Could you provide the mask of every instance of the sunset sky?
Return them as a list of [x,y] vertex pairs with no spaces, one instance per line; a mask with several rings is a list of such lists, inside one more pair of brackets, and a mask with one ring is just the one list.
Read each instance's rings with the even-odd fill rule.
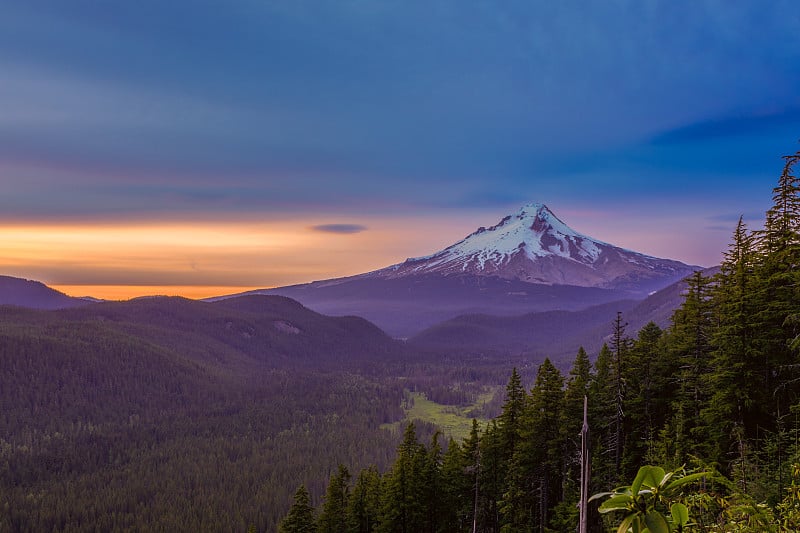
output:
[[720,1],[489,2],[465,0],[389,1],[142,0],[135,2],[0,0],[0,274],[36,279],[74,295],[118,298],[157,293],[198,297],[355,274],[434,252],[530,202],[543,202],[575,230],[624,247],[707,267],[718,262],[740,213],[755,229],[761,222],[785,155],[800,148],[800,13],[794,0],[724,2]]

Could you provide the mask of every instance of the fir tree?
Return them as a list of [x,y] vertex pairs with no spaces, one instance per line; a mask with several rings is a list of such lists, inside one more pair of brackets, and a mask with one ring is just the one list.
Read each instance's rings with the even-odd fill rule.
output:
[[[442,459],[441,474],[441,509],[438,531],[462,531],[471,530],[473,507],[473,476],[477,476],[477,465],[472,466],[465,455],[464,450],[455,440],[451,438]],[[473,418],[473,427],[477,432],[477,422]],[[477,451],[478,437],[476,432],[475,447]]]
[[[481,504],[481,499],[488,488],[481,486],[485,479],[484,471],[481,456],[482,450],[487,446],[489,453],[487,460],[489,467],[496,469],[499,456],[499,445],[493,446],[486,443],[480,434],[477,420],[473,418],[470,434],[464,441],[462,448],[462,459],[466,476],[469,495],[469,508],[468,515],[470,519],[469,523],[475,525],[479,521],[480,510],[484,508]],[[497,435],[496,423],[492,420],[493,433]],[[496,449],[497,453],[492,452]]]
[[358,475],[350,496],[347,512],[347,533],[371,533],[376,530],[380,519],[381,477],[376,467],[372,466],[363,470]]
[[672,426],[674,445],[674,460],[681,465],[691,456],[707,456],[703,452],[707,442],[706,436],[703,432],[707,430],[700,416],[709,396],[705,376],[708,371],[712,348],[713,322],[712,317],[713,305],[710,299],[710,280],[697,270],[692,276],[686,279],[687,290],[683,304],[673,315],[668,348],[680,366],[673,409]]
[[318,520],[318,529],[319,533],[339,533],[346,530],[347,516],[347,512],[350,494],[349,489],[350,474],[348,470],[345,466],[340,464],[336,473],[332,474],[324,499],[323,508]]
[[508,475],[508,462],[503,457],[504,449],[501,431],[496,421],[492,420],[482,435],[480,443],[480,464],[478,484],[479,485],[478,522],[484,525],[482,531],[493,532],[498,532],[500,528],[500,514],[498,502],[501,500],[506,489],[505,483]]
[[614,456],[614,424],[616,420],[617,410],[615,406],[616,388],[612,370],[612,353],[608,346],[604,343],[594,363],[595,373],[590,389],[589,416],[592,429],[591,446],[593,473],[592,490],[600,490],[605,487],[612,486],[618,481],[615,471]]
[[425,522],[423,531],[436,533],[442,523],[441,516],[446,513],[442,496],[443,483],[441,478],[442,456],[442,450],[439,440],[442,432],[436,431],[432,437],[432,441],[427,453],[419,458],[422,463],[421,495],[424,506],[424,518]]
[[626,422],[624,432],[627,438],[623,463],[624,478],[628,478],[635,474],[646,458],[653,455],[653,447],[657,438],[658,431],[663,425],[665,419],[660,416],[665,409],[664,403],[669,390],[661,381],[656,372],[663,355],[660,346],[662,331],[655,323],[650,322],[641,329],[629,352],[629,356],[624,368],[628,393],[625,402]]
[[713,348],[710,371],[706,378],[711,395],[707,406],[702,413],[711,441],[709,458],[725,464],[738,455],[740,460],[743,447],[739,441],[747,434],[753,435],[757,425],[765,420],[769,399],[763,360],[756,349],[752,317],[756,311],[754,288],[755,253],[753,247],[753,238],[740,216],[733,237],[733,241],[726,252],[719,273],[714,277],[715,284],[712,294],[717,323],[712,340]]
[[310,504],[310,497],[304,485],[301,485],[297,490],[294,497],[294,502],[288,514],[280,524],[279,529],[279,533],[313,533],[317,531],[313,508]]
[[521,438],[509,467],[508,482],[501,509],[504,520],[503,531],[515,531],[532,529],[543,532],[549,523],[550,510],[561,500],[561,476],[563,469],[563,461],[560,426],[564,384],[562,375],[548,358],[539,367],[534,385],[521,419]]
[[519,439],[520,425],[520,419],[526,403],[526,394],[521,382],[520,376],[516,368],[514,368],[506,388],[506,400],[503,406],[502,412],[499,418],[499,428],[503,446],[502,455],[503,459],[507,461],[512,457]]
[[614,402],[616,411],[614,422],[613,444],[614,450],[614,469],[615,477],[619,478],[621,475],[622,455],[625,444],[625,437],[624,430],[625,416],[626,382],[624,370],[631,340],[624,334],[627,323],[623,321],[622,312],[618,312],[612,326],[612,333],[610,350],[612,355],[612,373],[615,391]]
[[414,423],[409,423],[406,428],[403,439],[398,449],[396,461],[390,470],[384,477],[384,482],[382,490],[382,516],[379,530],[383,533],[414,533],[423,531],[423,525],[425,521],[425,505],[423,499],[424,494],[422,485],[424,464],[426,455],[425,447],[417,441]]
[[767,212],[764,230],[760,234],[760,260],[756,268],[759,308],[753,317],[758,335],[754,341],[763,357],[767,390],[773,397],[774,410],[778,416],[788,413],[790,405],[795,402],[800,394],[800,376],[791,348],[793,333],[786,320],[800,312],[800,180],[794,173],[794,167],[800,159],[800,151],[784,158],[785,164],[777,186],[773,190],[773,205]]

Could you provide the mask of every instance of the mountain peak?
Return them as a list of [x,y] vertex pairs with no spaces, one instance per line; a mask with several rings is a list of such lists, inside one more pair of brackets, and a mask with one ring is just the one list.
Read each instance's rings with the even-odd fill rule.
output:
[[617,247],[582,234],[569,227],[545,203],[530,203],[523,206],[513,214],[505,216],[495,226],[479,228],[462,240],[436,253],[423,257],[411,258],[400,264],[372,273],[381,277],[400,277],[425,274],[493,276],[545,284],[564,284],[597,287],[613,287],[643,279],[681,276],[691,271],[688,266],[676,261],[660,259]]
[[546,204],[542,203],[534,202],[523,205],[518,211],[518,215],[523,216],[533,213],[533,214],[537,215],[541,212],[542,213],[552,213]]
[[488,228],[481,227],[461,241],[433,255],[409,260],[414,261],[433,259],[445,254],[466,257],[473,256],[478,262],[483,269],[487,260],[503,261],[520,252],[532,260],[541,257],[556,255],[586,263],[591,263],[597,258],[599,251],[596,244],[604,244],[583,235],[570,228],[543,203],[531,203],[522,207],[513,215],[506,215],[495,225]]

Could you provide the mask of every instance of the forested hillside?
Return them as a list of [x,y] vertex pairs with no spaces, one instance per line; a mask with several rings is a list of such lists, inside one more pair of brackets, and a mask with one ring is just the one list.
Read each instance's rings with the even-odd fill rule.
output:
[[289,504],[296,480],[305,480],[313,491],[322,492],[329,464],[387,465],[398,437],[378,428],[403,417],[399,402],[406,383],[392,377],[410,359],[404,348],[367,322],[356,318],[331,318],[318,315],[283,297],[256,297],[211,305],[177,298],[151,298],[121,303],[107,303],[54,312],[0,306],[0,531],[139,530],[213,531],[244,530],[250,525],[271,531]]
[[[282,531],[316,531],[396,532],[473,531],[475,519],[478,531],[575,531],[577,524],[580,434],[584,396],[588,398],[592,471],[591,492],[601,492],[630,482],[643,464],[659,464],[668,470],[697,469],[710,473],[699,492],[685,500],[694,522],[683,531],[797,531],[800,492],[796,483],[800,459],[800,182],[794,173],[800,152],[787,158],[762,230],[751,232],[740,219],[719,272],[710,278],[698,271],[688,279],[683,303],[665,330],[648,323],[633,339],[627,334],[625,316],[619,312],[609,328],[610,342],[601,349],[593,364],[581,348],[567,376],[548,360],[540,365],[533,386],[527,391],[517,371],[512,370],[501,415],[484,427],[473,426],[472,434],[461,442],[421,444],[410,424],[391,467],[381,474],[374,468],[350,472],[342,466],[331,478],[323,505],[316,511],[307,504],[302,486]],[[589,522],[591,531],[602,531],[604,526],[595,501]]]
[[[252,526],[258,531],[274,531],[290,503],[298,481],[306,484],[313,499],[321,497],[332,468],[339,463],[387,468],[402,434],[403,403],[412,391],[440,404],[470,406],[503,383],[507,359],[498,368],[493,360],[452,358],[416,353],[359,317],[324,317],[287,298],[275,296],[249,296],[212,303],[162,297],[92,304],[76,309],[44,311],[0,305],[0,531],[152,530],[201,531],[243,531]],[[500,407],[491,401],[479,407],[484,416],[495,414]],[[428,439],[435,428],[422,422],[419,432]]]

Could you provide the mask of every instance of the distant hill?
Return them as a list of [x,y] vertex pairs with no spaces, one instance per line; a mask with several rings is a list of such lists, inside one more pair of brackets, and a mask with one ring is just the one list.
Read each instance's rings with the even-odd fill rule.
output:
[[253,292],[257,294],[279,294],[293,298],[318,311],[328,314],[351,314],[363,316],[394,336],[410,337],[442,321],[466,314],[520,315],[524,313],[556,310],[573,311],[620,300],[638,300],[688,275],[696,268],[673,260],[656,258],[614,246],[581,234],[571,229],[544,204],[530,204],[491,227],[481,227],[461,241],[429,256],[409,259],[402,263],[360,275]]
[[[408,340],[409,345],[425,350],[477,354],[529,354],[531,358],[540,362],[547,356],[563,368],[568,367],[579,347],[583,346],[591,355],[595,355],[611,332],[611,324],[618,311],[623,313],[627,334],[634,337],[644,325],[652,321],[663,328],[668,327],[672,313],[682,304],[686,283],[681,280],[649,296],[642,301],[624,300],[594,306],[578,311],[546,311],[514,316],[501,316],[481,314],[463,315],[432,326]],[[715,267],[704,271],[705,275],[711,276],[719,270]]]
[[0,305],[13,305],[35,309],[63,309],[85,305],[91,302],[84,299],[71,297],[49,287],[40,282],[7,276],[0,276]]
[[367,361],[383,362],[386,358],[406,357],[405,348],[373,324],[360,317],[329,317],[310,310],[294,300],[279,296],[251,296],[211,303],[176,297],[140,297],[125,302],[103,302],[84,307],[60,311],[46,320],[98,323],[201,361],[216,363],[247,358],[279,366],[286,364],[319,365],[334,363],[338,366]]
[[[578,311],[546,311],[508,317],[480,314],[459,316],[431,327],[409,339],[409,344],[419,349],[452,353],[474,354],[480,353],[488,357],[495,357],[507,354],[527,355],[534,366],[549,357],[558,367],[567,368],[582,344],[589,350],[599,345],[610,330],[610,324],[617,311],[627,313],[637,305],[636,300],[621,300]],[[596,339],[586,333],[592,332]]]
[[630,294],[623,290],[563,285],[544,285],[496,277],[425,274],[420,276],[386,279],[366,277],[335,282],[320,282],[257,292],[268,294],[281,294],[297,300],[317,311],[331,315],[353,314],[364,317],[394,336],[406,338],[445,320],[461,315],[479,313],[511,316],[533,311],[560,310],[578,310],[594,305],[630,298]]

